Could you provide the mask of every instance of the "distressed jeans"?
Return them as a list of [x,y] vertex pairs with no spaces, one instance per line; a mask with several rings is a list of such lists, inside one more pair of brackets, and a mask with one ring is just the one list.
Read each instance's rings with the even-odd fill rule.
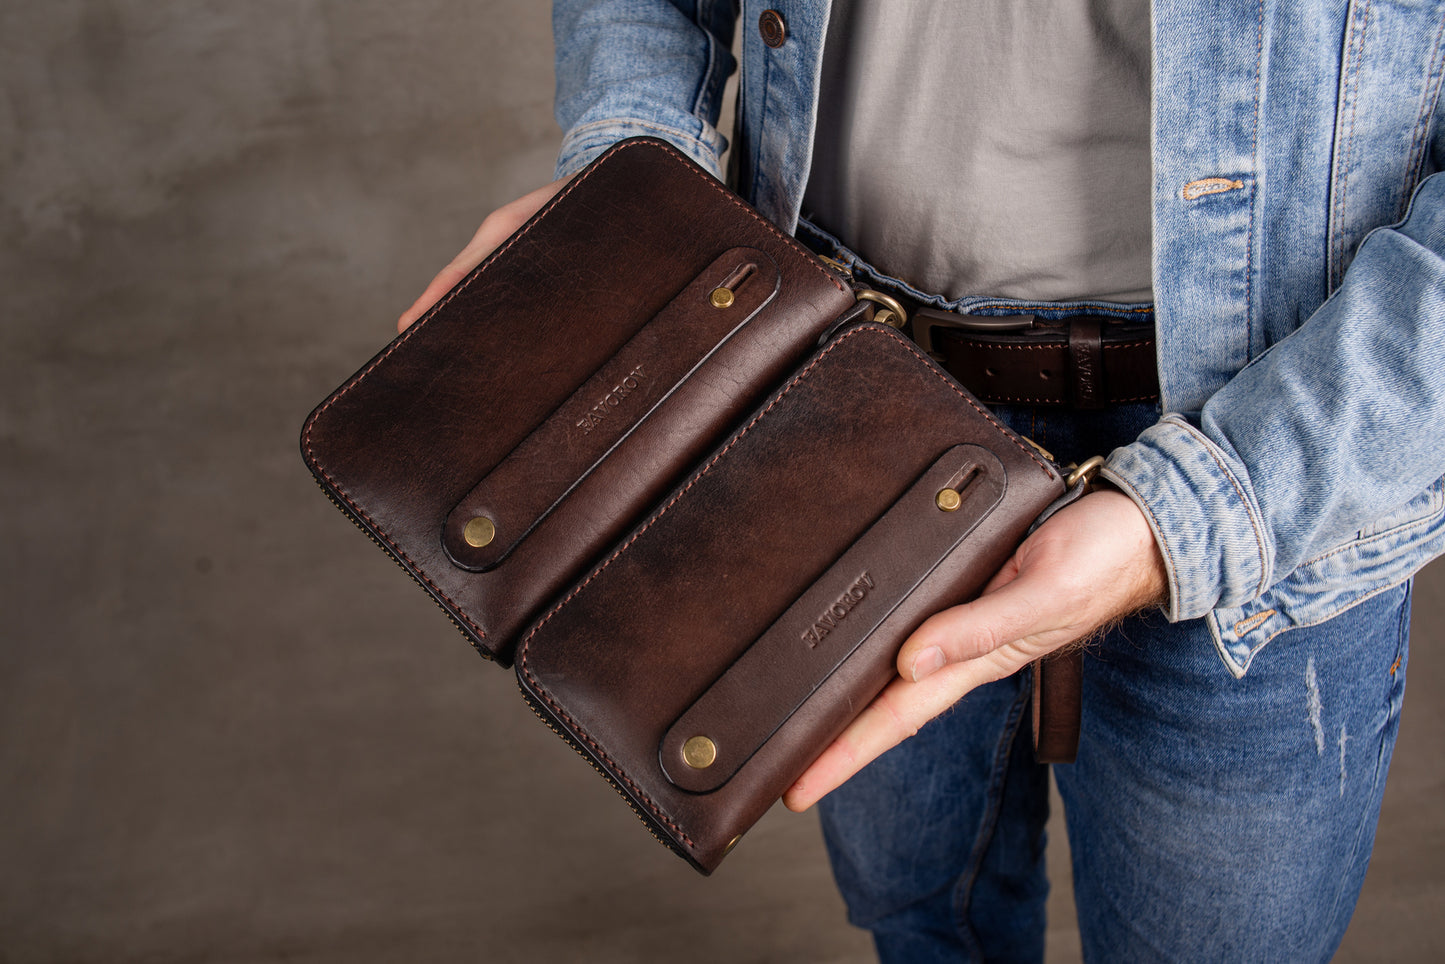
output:
[[[1230,675],[1202,621],[1170,624],[1157,614],[1136,617],[1089,646],[1084,679],[1082,734],[1076,763],[1054,767],[1067,819],[1080,932],[1087,961],[1323,961],[1330,958],[1345,931],[1366,872],[1406,683],[1409,583],[1378,594],[1322,625],[1288,631],[1267,644],[1242,680]],[[883,962],[1042,961],[1047,889],[1044,858],[1048,771],[1031,759],[1026,675],[980,688],[822,801],[820,807],[828,852],[852,922],[871,931]],[[1093,452],[1154,416],[1140,407],[1091,416],[1001,411],[1007,420],[1066,459]]]

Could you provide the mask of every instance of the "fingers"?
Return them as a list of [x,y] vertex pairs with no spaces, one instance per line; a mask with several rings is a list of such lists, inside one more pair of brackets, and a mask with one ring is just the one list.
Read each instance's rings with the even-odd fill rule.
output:
[[569,177],[553,182],[510,202],[488,215],[472,238],[459,254],[433,278],[421,295],[397,320],[397,331],[402,332],[418,319],[539,210],[570,181]]
[[1017,579],[973,603],[951,608],[928,619],[906,642],[898,660],[900,677],[891,682],[822,754],[783,797],[785,805],[798,811],[809,807],[882,753],[915,734],[920,728],[978,686],[1009,676],[1071,637],[1069,630],[1039,630],[1052,621],[1033,596],[1037,590],[1025,579]]
[[1010,675],[1030,661],[1011,647],[1003,647],[979,659],[948,665],[918,684],[902,678],[893,680],[803,774],[783,796],[784,805],[799,812],[807,809],[887,750],[915,734],[926,723],[953,705],[965,694],[976,687]]
[[486,256],[484,255],[474,263],[468,266],[458,258],[437,274],[418,298],[397,320],[397,329],[399,333],[404,331],[428,310]]
[[1167,585],[1162,559],[1139,509],[1120,493],[1095,493],[1055,515],[1022,545],[976,601],[944,610],[925,621],[902,646],[896,663],[900,675],[834,741],[784,796],[785,804],[795,810],[806,809],[878,756],[905,739],[978,686],[1008,676],[1038,658],[1162,597]]
[[1070,630],[1047,629],[1052,620],[1033,598],[1034,589],[1023,578],[969,604],[951,608],[928,619],[905,644],[898,661],[900,673],[820,756],[783,796],[784,804],[794,810],[805,810],[880,755],[913,734],[976,687],[1010,675],[1073,637]]
[[1040,631],[1054,629],[1060,615],[1066,620],[1069,613],[1053,613],[1047,607],[1047,597],[1039,598],[1035,581],[1026,577],[1014,581],[969,604],[944,610],[925,621],[905,642],[898,656],[898,671],[904,679],[919,682],[948,664],[984,657],[1008,644],[1027,646]]
[[518,213],[510,204],[488,216],[468,243],[450,263],[435,275],[422,294],[399,318],[397,324],[398,332],[402,332],[420,317],[478,265],[518,227],[531,215],[515,219]]
[[1010,643],[1029,654],[1044,655],[1160,598],[1165,584],[1163,564],[1145,519],[1131,500],[1116,492],[1099,492],[1060,512],[1025,541],[975,602],[938,613],[921,625],[900,650],[897,669],[905,679],[920,680],[947,664],[975,658]]
[[905,641],[897,660],[899,674],[906,680],[921,682],[947,665],[979,659],[1001,651],[1019,655],[1020,666],[1094,630],[1092,610],[1074,593],[1064,590],[1043,572],[1027,571],[1018,578],[968,604],[947,609],[929,618]]

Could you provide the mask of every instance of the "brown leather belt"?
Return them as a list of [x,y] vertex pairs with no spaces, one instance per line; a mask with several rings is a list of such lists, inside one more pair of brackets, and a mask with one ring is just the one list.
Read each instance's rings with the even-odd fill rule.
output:
[[981,400],[988,404],[1019,404],[1097,409],[1121,403],[1156,401],[1159,396],[1153,324],[1088,315],[1056,320],[1024,315],[994,317],[957,315],[921,308],[912,317],[915,339]]

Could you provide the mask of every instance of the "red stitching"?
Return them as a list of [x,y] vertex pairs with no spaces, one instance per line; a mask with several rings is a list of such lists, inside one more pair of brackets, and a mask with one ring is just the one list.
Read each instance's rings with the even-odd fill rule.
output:
[[[725,196],[728,201],[758,222],[778,239],[803,256],[808,264],[813,267],[843,293],[852,294],[851,290],[841,282],[817,260],[817,256],[794,238],[784,233],[775,225],[763,217],[722,184],[715,179],[693,167],[690,160],[686,169],[702,178],[706,184]],[[664,143],[652,145],[687,160],[681,153],[669,145]],[[611,150],[616,151],[629,147],[640,145],[624,142]]]
[[[902,344],[919,359],[928,363],[929,370],[951,390],[972,407],[988,422],[996,427],[1022,451],[1030,457],[1047,476],[1053,476],[1049,468],[1039,457],[1035,450],[1016,438],[994,415],[961,389],[945,374],[936,368],[931,360],[926,358],[914,343],[890,330],[879,333],[888,335]],[[876,329],[857,329],[846,337],[856,333]]]
[[948,376],[938,371],[913,343],[892,330],[861,327],[841,335],[777,394],[764,410],[760,412],[702,467],[674,497],[660,509],[635,533],[566,596],[545,616],[541,618],[518,649],[525,663],[525,648],[532,637],[558,612],[658,521],[778,404],[830,354],[848,340],[860,334],[871,333],[892,338],[929,366],[928,370],[974,409],[1034,462],[1047,477],[1053,474],[1034,449],[1018,439],[990,412],[952,382]]
[[[344,500],[347,504],[394,553],[407,564],[419,580],[439,598],[448,603],[455,617],[464,622],[475,632],[479,639],[486,639],[486,632],[478,625],[437,586],[418,564],[413,561],[374,521],[346,491],[333,480],[317,462],[317,469],[325,478],[337,496]],[[310,423],[307,424],[306,433],[309,448]]]
[[660,821],[675,831],[681,840],[691,847],[696,847],[695,843],[681,826],[665,815],[652,800],[623,770],[583,728],[545,692],[533,677],[528,673],[528,678],[534,685],[537,692],[578,737],[594,749],[596,753],[608,766],[647,807]]

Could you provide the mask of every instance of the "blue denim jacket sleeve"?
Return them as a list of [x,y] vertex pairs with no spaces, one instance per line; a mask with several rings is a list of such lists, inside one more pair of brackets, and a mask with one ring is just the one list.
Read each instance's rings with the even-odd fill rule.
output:
[[728,144],[716,127],[724,85],[735,64],[730,51],[736,13],[730,0],[556,0],[553,6],[553,27],[556,46],[556,117],[565,134],[556,170],[558,178],[574,173],[619,140],[646,134],[667,139],[713,174],[721,177],[720,160]]
[[[1420,184],[1403,223],[1371,232],[1359,249],[1339,288],[1300,328],[1259,356],[1209,399],[1196,418],[1172,414],[1111,455],[1104,475],[1133,495],[1149,517],[1170,572],[1172,620],[1210,616],[1226,662],[1238,676],[1265,641],[1289,626],[1317,622],[1410,575],[1424,554],[1437,554],[1445,543],[1440,523],[1445,456],[1445,220],[1445,174],[1435,174]],[[1330,594],[1328,587],[1349,584],[1349,590]]]
[[1133,495],[1150,519],[1170,572],[1172,619],[1206,618],[1227,669],[1241,676],[1265,643],[1292,627],[1317,624],[1408,577],[1445,546],[1445,364],[1445,174],[1445,105],[1441,97],[1443,3],[1342,5],[1316,0],[1262,7],[1242,0],[1225,0],[1206,9],[1156,0],[1154,11],[1154,135],[1155,287],[1165,419],[1110,456],[1105,475]]

